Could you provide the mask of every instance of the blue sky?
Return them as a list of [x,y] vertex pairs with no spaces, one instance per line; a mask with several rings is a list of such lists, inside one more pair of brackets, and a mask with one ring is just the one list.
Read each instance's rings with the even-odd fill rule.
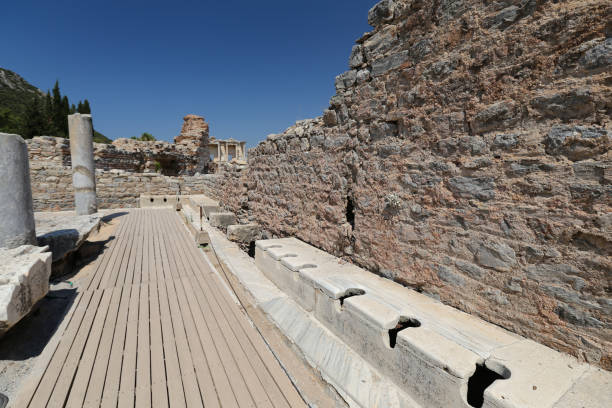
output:
[[298,120],[320,115],[334,93],[334,77],[348,68],[348,58],[354,41],[371,28],[367,25],[367,11],[377,0],[244,1],[232,0],[217,1],[99,0],[78,1],[21,0],[3,2],[0,29],[0,66],[14,71],[39,88],[46,90],[58,79],[63,92],[73,101],[88,98],[92,106],[95,128],[113,139],[150,132],[160,139],[169,140],[178,135],[184,114],[192,113],[204,116],[211,126],[211,136],[246,140],[250,148],[271,133],[278,133]]

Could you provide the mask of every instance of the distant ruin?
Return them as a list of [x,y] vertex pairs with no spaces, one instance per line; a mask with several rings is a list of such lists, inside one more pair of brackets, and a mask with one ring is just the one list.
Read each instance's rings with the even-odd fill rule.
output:
[[[94,156],[97,175],[98,201],[101,208],[115,208],[137,206],[139,194],[190,194],[203,193],[211,182],[211,173],[217,173],[235,166],[244,166],[246,162],[245,142],[239,142],[235,140],[219,141],[214,138],[209,138],[209,126],[202,116],[186,115],[180,134],[171,143],[162,141],[148,142],[124,138],[117,139],[111,144],[94,143]],[[34,207],[36,211],[51,210],[73,209],[71,160],[69,139],[45,136],[41,136],[26,140],[30,161]],[[212,151],[216,152],[217,156],[211,160]]]

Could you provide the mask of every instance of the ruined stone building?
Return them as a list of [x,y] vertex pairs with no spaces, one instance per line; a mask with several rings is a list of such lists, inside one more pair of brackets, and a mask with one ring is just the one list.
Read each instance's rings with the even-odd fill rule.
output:
[[232,138],[225,140],[217,140],[215,137],[211,138],[208,146],[210,155],[210,166],[212,170],[211,173],[218,173],[220,164],[229,163],[241,164],[242,165],[246,164],[246,142],[240,142]]
[[[175,143],[122,140],[94,147],[98,201],[100,208],[156,206],[159,198],[183,212],[185,222],[196,238],[205,236],[240,282],[256,286],[251,292],[275,323],[331,382],[346,385],[347,406],[520,406],[573,407],[572,391],[544,404],[524,404],[505,398],[503,380],[520,385],[527,400],[539,389],[525,379],[547,372],[551,393],[589,383],[577,392],[581,403],[612,398],[609,385],[612,368],[612,29],[612,3],[604,0],[439,0],[380,0],[366,16],[373,30],[362,35],[351,48],[347,71],[337,76],[329,107],[317,118],[301,120],[279,134],[272,134],[246,153],[244,142],[211,138],[204,118],[189,114]],[[38,137],[28,141],[34,208],[49,210],[73,208],[69,144],[62,139]],[[495,381],[501,391],[478,403],[465,402],[470,380],[486,367],[495,377],[480,392]],[[362,385],[359,368],[322,372],[354,349],[377,370]],[[389,403],[397,394],[386,392],[396,386],[410,393],[420,405]],[[320,344],[330,330],[355,347]],[[518,347],[497,359],[506,365],[486,366],[493,352]],[[250,274],[255,264],[269,280],[263,285]],[[404,329],[404,354],[397,358],[397,333]],[[303,315],[315,316],[326,329],[299,320]],[[541,363],[538,349],[555,355]],[[590,364],[574,378],[564,373]],[[370,385],[380,391],[373,403],[368,392]],[[430,310],[419,318],[404,311]],[[405,301],[402,315],[391,307]],[[239,242],[255,261],[228,240]],[[461,327],[477,320],[479,329]],[[600,379],[591,384],[586,371]],[[358,330],[375,332],[371,339]]]
[[[108,146],[95,145],[96,164],[104,170],[99,176],[101,207],[136,204],[136,193],[205,193],[220,200],[228,209],[260,224],[270,236],[293,236],[484,319],[595,364],[612,369],[611,311],[609,301],[611,193],[610,165],[612,90],[610,86],[610,6],[606,1],[516,2],[441,1],[433,10],[425,1],[381,1],[367,16],[374,29],[357,40],[351,51],[348,71],[336,77],[336,92],[322,117],[298,122],[281,134],[270,136],[249,152],[248,168],[236,167],[215,175],[193,176],[204,167],[230,158],[244,160],[244,144],[208,139],[208,126],[200,116],[188,115],[175,144],[142,142],[120,139]],[[29,142],[35,207],[62,208],[71,188],[55,165],[68,165],[67,140],[36,137]],[[154,172],[154,162],[161,163],[161,175]]]

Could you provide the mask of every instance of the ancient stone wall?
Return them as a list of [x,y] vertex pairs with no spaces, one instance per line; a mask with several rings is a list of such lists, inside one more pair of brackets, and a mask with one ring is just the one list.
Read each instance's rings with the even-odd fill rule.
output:
[[[238,175],[227,171],[218,182],[222,202],[230,209],[248,209],[248,216],[261,224],[270,236],[294,236],[486,320],[607,369],[612,369],[612,306],[610,280],[612,273],[612,172],[611,168],[612,56],[612,4],[602,0],[547,1],[543,0],[455,1],[384,0],[371,9],[367,18],[375,29],[359,38],[350,55],[350,70],[336,78],[337,93],[322,118],[299,122],[280,135],[272,135],[249,152],[249,169]],[[226,190],[230,184],[248,187]]]
[[[202,175],[189,175],[191,166],[196,166],[196,161],[187,158],[187,152],[179,154],[173,144],[162,142],[143,142],[119,138],[114,145],[94,144],[98,204],[100,208],[112,208],[137,207],[140,194],[162,195],[167,194],[201,194],[205,191]],[[69,140],[55,137],[36,137],[27,141],[29,155],[34,211],[70,210],[74,208],[74,200]],[[161,157],[175,160],[179,169],[178,173],[188,173],[180,176],[171,176],[160,174],[153,164],[155,159]]]

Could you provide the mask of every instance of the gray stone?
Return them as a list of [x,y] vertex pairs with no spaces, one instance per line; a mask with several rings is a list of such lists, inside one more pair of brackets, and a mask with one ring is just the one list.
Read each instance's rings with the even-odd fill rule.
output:
[[239,242],[248,244],[254,241],[261,239],[262,235],[261,231],[261,227],[257,224],[251,223],[253,224],[237,225],[232,225],[228,226],[227,231],[227,236],[230,241]]
[[100,214],[78,216],[68,210],[61,212],[37,212],[35,215],[38,245],[41,246],[48,246],[52,254],[52,260],[55,262],[65,257],[78,249],[91,233],[99,227],[101,219]]
[[333,110],[325,110],[323,117],[324,124],[329,127],[331,127],[337,125],[337,116],[335,111]]
[[236,217],[233,213],[229,212],[223,213],[211,213],[209,216],[209,221],[212,227],[218,227],[227,228],[228,226],[236,224]]
[[36,241],[35,224],[33,210],[28,153],[25,141],[19,135],[0,133],[0,247],[13,248],[28,244],[35,245]]
[[500,134],[495,136],[493,143],[493,149],[508,150],[512,149],[518,145],[518,140],[519,134]]
[[485,26],[492,28],[495,28],[503,30],[512,24],[518,19],[520,15],[519,13],[520,9],[516,6],[513,5],[502,10],[486,22]]
[[372,71],[371,73],[373,77],[379,76],[391,70],[399,67],[406,62],[410,60],[410,51],[406,50],[377,60],[372,63]]
[[517,106],[513,102],[503,101],[489,106],[477,113],[471,122],[471,126],[474,133],[480,134],[494,130],[508,128],[513,126],[518,123],[520,117]]
[[362,47],[361,45],[354,45],[349,59],[349,65],[351,69],[359,68],[364,62]]
[[443,60],[432,64],[424,73],[426,77],[431,79],[440,80],[446,77],[452,73],[455,69],[457,65],[457,60]]
[[0,335],[4,334],[7,330],[28,314],[34,305],[47,294],[49,287],[49,278],[51,271],[51,253],[47,252],[47,247],[37,247],[29,245],[26,245],[11,249],[0,249]]
[[511,291],[515,293],[522,293],[522,287],[521,283],[522,283],[521,279],[516,277],[511,277],[509,281],[506,284],[506,288]]
[[505,244],[500,242],[482,242],[476,250],[475,257],[477,261],[480,265],[502,271],[510,271],[517,263],[515,251],[512,248]]
[[533,98],[530,103],[532,107],[539,111],[543,115],[547,117],[555,117],[563,120],[578,119],[586,117],[595,112],[595,105],[593,96],[589,89],[576,89],[563,93],[559,93],[548,95],[544,95]]
[[507,305],[510,303],[507,297],[500,290],[496,289],[488,289],[483,292],[484,296],[490,299],[496,303],[500,305]]
[[89,215],[97,212],[96,188],[95,173],[95,166],[93,150],[93,127],[91,115],[78,113],[68,116],[68,120],[70,139],[71,158],[73,173],[73,180],[75,195],[75,206],[77,215]]
[[607,38],[605,41],[585,52],[579,61],[581,65],[588,69],[610,68],[612,64],[612,38]]
[[337,90],[341,90],[352,87],[355,83],[357,75],[357,71],[352,70],[344,73],[336,77],[335,84]]
[[481,279],[485,276],[485,272],[483,269],[472,263],[459,260],[455,260],[455,266],[460,270],[475,279]]
[[467,199],[475,198],[483,201],[487,201],[495,197],[495,183],[493,177],[466,177],[460,176],[458,177],[454,177],[448,180],[449,189],[458,196],[462,198],[469,198]]
[[357,72],[356,83],[358,84],[362,84],[366,82],[370,79],[370,71],[367,69],[362,69]]
[[393,20],[393,16],[395,7],[394,1],[390,0],[382,0],[370,9],[368,13],[368,22],[371,26],[376,27],[386,22]]
[[436,14],[440,20],[444,22],[457,17],[464,13],[467,9],[466,1],[462,0],[440,0],[439,3],[438,9],[436,10]]
[[398,134],[398,128],[396,123],[392,122],[384,122],[380,123],[373,124],[370,128],[370,140],[373,142],[389,137],[396,137]]
[[588,313],[583,311],[578,310],[566,304],[560,302],[555,309],[555,311],[559,317],[563,320],[575,325],[587,327],[600,328],[604,327],[604,323],[594,317]]
[[579,126],[561,125],[557,125],[552,127],[544,139],[545,149],[548,154],[554,155],[563,154],[571,160],[583,160],[594,157],[607,151],[612,143],[612,137],[611,132],[603,128]]
[[437,276],[443,281],[452,284],[456,286],[463,286],[465,283],[465,279],[460,275],[454,272],[448,267],[441,265],[437,265]]

